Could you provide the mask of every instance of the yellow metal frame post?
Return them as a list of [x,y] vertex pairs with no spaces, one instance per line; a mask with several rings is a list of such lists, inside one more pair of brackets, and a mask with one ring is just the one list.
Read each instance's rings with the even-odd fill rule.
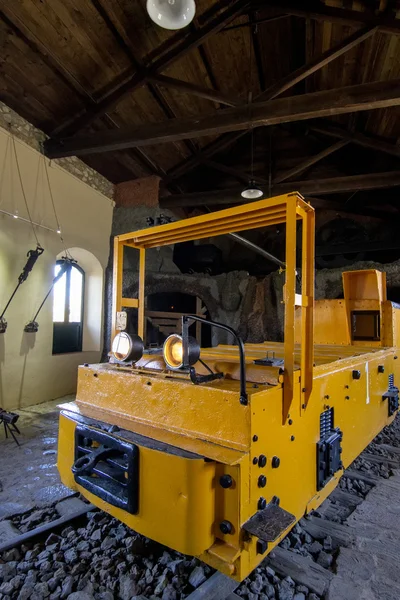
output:
[[145,249],[140,247],[139,264],[139,293],[138,298],[139,302],[138,309],[138,334],[144,341],[145,337]]
[[112,299],[113,297],[112,306],[112,333],[111,331],[112,339],[116,334],[116,322],[117,312],[120,312],[122,308],[122,290],[123,268],[123,244],[119,243],[119,238],[115,236],[114,241],[113,264],[113,282]]
[[315,238],[315,215],[314,211],[308,210],[298,209],[302,217],[302,282],[301,347],[301,405],[300,410],[306,408],[311,393],[313,381],[314,343],[314,285],[315,253],[314,236]]
[[139,263],[139,298],[127,298],[123,297],[123,268],[124,246],[136,247],[129,243],[125,243],[119,235],[114,238],[113,267],[112,322],[111,341],[117,332],[116,327],[116,322],[117,312],[119,312],[124,308],[138,308],[138,333],[144,340],[145,326],[145,320],[144,316],[145,306],[145,250],[140,248]]
[[295,333],[295,313],[296,283],[296,237],[297,213],[296,200],[292,202],[288,202],[286,206],[286,262],[284,296],[285,309],[284,314],[284,379],[283,402],[283,410],[282,414],[283,422],[287,419],[293,397],[294,389],[294,355]]

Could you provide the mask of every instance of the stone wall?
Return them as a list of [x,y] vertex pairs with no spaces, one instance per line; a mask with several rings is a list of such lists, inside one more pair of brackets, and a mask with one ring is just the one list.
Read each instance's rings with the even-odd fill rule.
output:
[[[36,150],[41,151],[43,143],[48,137],[40,130],[35,127],[2,102],[0,102],[0,126],[7,130],[30,146]],[[67,158],[54,159],[54,162],[93,188],[109,198],[113,199],[114,195],[114,185],[103,176],[76,157],[65,157]]]

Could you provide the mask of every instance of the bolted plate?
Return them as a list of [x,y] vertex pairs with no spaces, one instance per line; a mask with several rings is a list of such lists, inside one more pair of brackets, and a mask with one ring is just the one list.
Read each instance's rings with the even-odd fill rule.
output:
[[289,527],[295,523],[296,519],[294,515],[286,511],[276,504],[271,503],[264,509],[259,511],[245,523],[242,527],[244,530],[264,541],[269,542],[273,542]]

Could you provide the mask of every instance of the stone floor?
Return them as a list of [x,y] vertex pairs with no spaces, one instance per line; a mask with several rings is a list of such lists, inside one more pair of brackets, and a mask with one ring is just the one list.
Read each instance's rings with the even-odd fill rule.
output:
[[32,508],[50,504],[71,495],[71,491],[61,484],[56,465],[57,457],[58,411],[57,406],[62,403],[73,400],[73,396],[66,397],[36,405],[17,411],[20,416],[17,425],[22,433],[17,437],[21,447],[18,447],[12,438],[5,439],[3,427],[0,430],[0,519]]

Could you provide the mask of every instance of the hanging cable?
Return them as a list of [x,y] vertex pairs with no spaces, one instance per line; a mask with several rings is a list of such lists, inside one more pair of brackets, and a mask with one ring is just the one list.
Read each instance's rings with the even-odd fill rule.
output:
[[63,262],[58,273],[53,279],[51,286],[46,295],[32,319],[28,322],[24,328],[24,332],[29,333],[35,333],[39,330],[39,325],[36,320],[39,314],[47,299],[51,293],[56,283],[60,280],[67,270],[70,265],[76,263],[75,259],[70,259],[66,257],[63,257]]
[[57,228],[57,232],[59,236],[65,252],[66,257],[73,259],[68,251],[63,237],[60,223],[56,209],[54,198],[52,191],[48,169],[47,165],[46,158],[43,152],[43,145],[41,149],[44,163],[44,170],[47,181],[48,188],[53,210]]
[[18,159],[15,142],[15,138],[11,132],[11,138],[17,170],[18,176],[25,205],[30,223],[31,223],[32,231],[36,240],[37,246],[38,248],[43,249],[39,241],[32,219],[27,200],[24,188]]
[[18,278],[18,282],[16,287],[13,292],[0,316],[0,333],[5,333],[7,326],[7,322],[4,318],[5,313],[19,288],[22,284],[28,278],[29,274],[32,270],[38,258],[44,251],[44,250],[39,244],[35,250],[29,250],[27,254],[28,259],[21,273]]
[[4,178],[6,167],[9,150],[10,141],[10,137],[8,136],[7,135],[7,139],[5,152],[1,171],[0,180],[0,207],[3,201],[3,200],[1,196],[3,187]]

